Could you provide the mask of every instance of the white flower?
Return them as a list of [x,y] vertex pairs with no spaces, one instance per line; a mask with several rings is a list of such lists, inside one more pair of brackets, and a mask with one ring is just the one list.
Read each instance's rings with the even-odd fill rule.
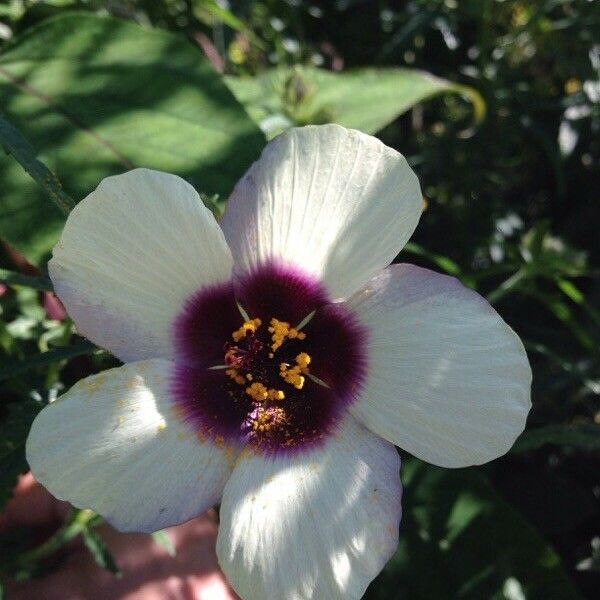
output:
[[126,362],[124,366],[85,379],[37,416],[27,442],[27,456],[35,476],[57,497],[96,510],[121,530],[152,531],[188,520],[221,500],[221,523],[217,550],[221,566],[237,592],[245,599],[358,599],[395,551],[401,512],[398,445],[424,460],[450,468],[481,464],[505,453],[523,429],[530,406],[530,369],[521,341],[482,298],[452,278],[406,264],[388,266],[412,234],[423,208],[418,180],[401,155],[369,136],[332,125],[292,129],[271,142],[235,189],[219,226],[189,184],[175,176],[144,169],[105,179],[70,215],[49,267],[55,289],[82,333]]

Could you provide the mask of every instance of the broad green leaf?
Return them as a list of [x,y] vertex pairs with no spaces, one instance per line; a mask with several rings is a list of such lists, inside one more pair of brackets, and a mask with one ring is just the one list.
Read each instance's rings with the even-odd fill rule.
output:
[[418,103],[440,93],[455,92],[467,97],[473,103],[476,119],[480,120],[486,111],[482,97],[474,90],[436,77],[426,72],[397,68],[361,68],[338,73],[315,68],[304,67],[300,68],[279,68],[268,71],[256,78],[226,77],[226,82],[254,120],[258,123],[270,139],[290,126],[314,123],[334,122],[372,134],[377,132]]
[[513,447],[512,452],[523,452],[533,450],[548,444],[571,447],[581,450],[591,452],[595,452],[600,450],[600,425],[593,423],[578,423],[580,424],[550,425],[529,430],[522,434]]
[[[264,137],[199,50],[183,38],[164,31],[147,29],[133,23],[86,13],[67,13],[43,22],[27,31],[0,55],[0,96],[4,113],[30,142],[40,160],[59,177],[69,195],[78,200],[91,191],[105,176],[141,166],[172,172],[187,178],[201,193],[226,195],[262,149]],[[12,157],[0,157],[0,233],[34,261],[40,262],[56,241],[64,218]]]
[[555,598],[573,600],[580,598],[563,569],[560,557],[531,524],[494,490],[480,470],[470,469],[452,470],[437,468],[412,458],[405,461],[403,468],[404,495],[403,502],[404,515],[398,551],[364,596],[366,600],[391,600],[397,598],[409,598],[413,600],[442,600],[494,598],[505,598],[503,591],[507,585],[518,586],[528,600]]

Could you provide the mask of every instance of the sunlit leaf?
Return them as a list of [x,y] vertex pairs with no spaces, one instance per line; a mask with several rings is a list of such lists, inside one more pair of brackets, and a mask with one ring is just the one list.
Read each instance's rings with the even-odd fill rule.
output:
[[394,68],[361,68],[338,73],[315,68],[304,67],[300,69],[279,68],[268,71],[255,78],[226,77],[226,81],[236,96],[267,135],[272,137],[293,124],[336,122],[346,127],[358,129],[366,133],[376,133],[416,104],[441,93],[459,93],[472,102],[477,120],[483,118],[485,107],[483,101],[476,91],[465,86],[460,86],[422,71]]
[[[45,21],[27,31],[0,55],[0,95],[5,114],[30,142],[37,155],[60,178],[68,194],[78,200],[93,189],[103,177],[140,165],[180,174],[201,191],[226,197],[235,183],[259,153],[264,143],[264,137],[199,50],[182,38],[164,31],[148,29],[133,23],[86,13],[69,13]],[[39,262],[56,241],[64,218],[12,157],[0,157],[0,233],[31,259]]]

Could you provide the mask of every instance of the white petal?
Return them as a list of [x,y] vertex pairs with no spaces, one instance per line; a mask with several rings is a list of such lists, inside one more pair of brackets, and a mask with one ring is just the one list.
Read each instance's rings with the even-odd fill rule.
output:
[[392,265],[346,303],[370,330],[368,347],[369,365],[368,380],[359,400],[350,411],[373,431],[428,462],[447,467],[457,467],[484,463],[506,453],[524,428],[530,405],[531,372],[526,354],[519,338],[484,299],[453,278],[411,265]]
[[396,449],[361,426],[350,417],[334,437],[330,438],[322,448],[294,456],[268,457],[243,453],[224,491],[217,551],[221,567],[237,593],[245,600],[350,600],[360,598],[369,584],[393,554],[397,546],[401,506],[400,462]]
[[150,359],[106,371],[78,382],[70,391],[42,410],[35,420],[27,441],[27,459],[36,478],[54,495],[79,507],[93,509],[122,531],[153,531],[188,520],[200,514],[218,501],[231,470],[233,458],[226,449],[200,437],[188,424],[182,421],[169,397],[170,362]]
[[180,177],[146,169],[137,169],[124,174],[107,178],[71,212],[60,240],[54,250],[49,270],[55,289],[82,334],[125,361],[153,358],[170,358],[172,354],[171,324],[187,298],[201,287],[229,279],[232,265],[231,255],[220,228],[193,188]]
[[402,155],[370,136],[335,125],[325,125],[291,129],[269,143],[260,158],[249,170],[236,187],[229,201],[221,224],[233,253],[236,265],[249,270],[272,259],[296,265],[323,281],[334,299],[345,297],[356,291],[380,270],[388,265],[408,240],[417,225],[422,209],[422,196],[417,178]]

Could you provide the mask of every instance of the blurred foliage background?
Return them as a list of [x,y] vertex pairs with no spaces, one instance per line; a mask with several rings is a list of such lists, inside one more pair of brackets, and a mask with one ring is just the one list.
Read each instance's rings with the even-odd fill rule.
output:
[[[600,11],[598,2],[583,0],[333,0],[138,0],[4,0],[0,5],[0,141],[9,153],[0,157],[0,419],[0,503],[6,503],[19,473],[27,471],[23,444],[33,416],[46,403],[83,376],[117,363],[77,335],[50,290],[44,267],[65,218],[59,207],[84,196],[105,176],[141,164],[177,173],[191,181],[218,215],[232,186],[270,138],[291,125],[334,121],[374,134],[406,155],[422,181],[427,207],[415,237],[399,258],[452,274],[485,295],[524,340],[534,370],[533,407],[527,429],[507,456],[484,467],[452,471],[437,469],[403,454],[404,517],[399,551],[367,593],[367,599],[504,598],[509,600],[596,597],[600,586],[600,454],[600,293],[599,246]],[[0,539],[1,573],[29,577],[46,568],[24,535]],[[89,545],[102,565],[114,569],[99,538]],[[93,537],[93,518],[76,532]]]

